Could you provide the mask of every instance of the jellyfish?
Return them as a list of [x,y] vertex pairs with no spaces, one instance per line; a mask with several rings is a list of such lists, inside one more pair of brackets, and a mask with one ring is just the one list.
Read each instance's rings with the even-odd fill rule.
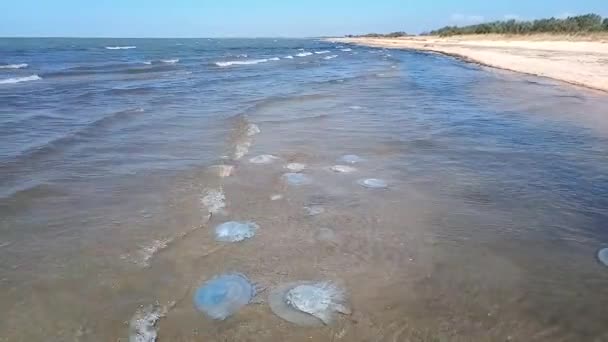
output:
[[344,291],[330,282],[298,282],[284,285],[277,288],[270,293],[269,298],[269,303],[272,311],[278,316],[289,322],[304,326],[311,326],[328,325],[332,323],[336,313],[346,314],[350,314],[351,312],[346,303]]
[[388,185],[385,180],[379,179],[369,178],[371,179],[362,179],[358,181],[358,184],[364,187],[368,188],[383,189],[388,187]]
[[218,276],[208,281],[196,290],[193,300],[196,308],[213,319],[219,320],[223,320],[237,312],[240,309],[251,302],[256,293],[255,287],[250,282],[244,275],[236,274],[227,274]]
[[215,232],[216,240],[222,242],[239,242],[251,238],[255,235],[256,231],[259,227],[256,223],[252,222],[243,222],[229,221],[219,225],[215,228]]
[[603,248],[598,251],[598,258],[600,262],[606,266],[608,266],[608,248]]
[[345,165],[335,165],[331,167],[330,170],[337,173],[351,173],[356,171],[357,169],[353,167]]
[[306,167],[306,165],[301,163],[290,163],[286,165],[285,164],[285,169],[287,169],[290,171],[295,172],[299,172],[303,171]]
[[312,180],[307,176],[301,173],[285,173],[283,176],[284,179],[288,184],[297,186],[304,185],[312,183]]

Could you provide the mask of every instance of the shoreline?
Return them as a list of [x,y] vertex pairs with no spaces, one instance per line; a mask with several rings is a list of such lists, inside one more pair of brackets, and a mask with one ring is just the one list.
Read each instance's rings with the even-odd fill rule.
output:
[[484,36],[433,37],[373,38],[362,37],[358,38],[331,38],[326,40],[333,42],[353,44],[362,46],[397,49],[405,49],[438,53],[460,59],[466,62],[499,69],[541,77],[545,77],[573,85],[604,92],[608,92],[608,39],[599,39],[574,41],[565,36],[561,37],[531,36],[511,36],[490,35]]

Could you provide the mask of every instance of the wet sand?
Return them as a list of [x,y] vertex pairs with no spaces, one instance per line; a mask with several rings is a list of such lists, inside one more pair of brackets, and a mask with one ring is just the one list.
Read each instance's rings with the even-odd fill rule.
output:
[[446,38],[430,36],[426,37],[384,38],[335,38],[330,41],[345,43],[350,43],[367,46],[387,48],[410,49],[435,52],[455,56],[473,62],[492,67],[539,76],[547,77],[557,80],[598,90],[608,91],[608,38],[584,39],[574,40],[570,37],[533,36],[521,38],[522,37],[486,36],[454,37]]

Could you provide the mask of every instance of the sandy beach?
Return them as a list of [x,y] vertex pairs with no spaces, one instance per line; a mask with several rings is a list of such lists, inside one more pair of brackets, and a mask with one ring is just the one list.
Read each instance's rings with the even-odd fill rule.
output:
[[542,35],[537,36],[515,37],[492,35],[480,36],[475,35],[445,38],[432,36],[422,37],[387,38],[342,38],[330,39],[335,42],[350,43],[367,46],[400,49],[411,49],[435,52],[455,56],[473,62],[497,68],[539,76],[547,77],[577,85],[604,91],[608,91],[608,39],[604,36],[578,38]]

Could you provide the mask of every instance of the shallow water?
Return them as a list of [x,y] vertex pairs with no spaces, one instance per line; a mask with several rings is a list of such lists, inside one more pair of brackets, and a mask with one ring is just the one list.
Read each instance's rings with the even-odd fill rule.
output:
[[[338,46],[311,40],[224,40],[0,39],[0,65],[28,65],[0,71],[0,340],[13,341],[128,341],[130,321],[142,314],[141,308],[168,308],[155,322],[159,341],[207,340],[318,341],[490,340],[563,341],[607,341],[608,270],[598,259],[598,250],[608,245],[608,140],[608,96],[542,79],[487,69],[432,54]],[[275,316],[264,302],[248,305],[221,323],[202,316],[191,302],[197,287],[218,274],[240,272],[262,288],[272,289],[283,284],[302,280],[338,282],[347,292],[353,313],[326,327],[297,328]],[[226,221],[253,221],[262,227],[252,239],[236,244],[217,243],[212,229]],[[283,176],[289,163],[305,164],[306,186],[290,186]],[[345,155],[359,155],[355,173],[337,173],[330,169]],[[356,182],[361,179],[383,179],[390,187],[385,190],[368,190]],[[277,163],[251,164],[248,159],[265,154],[278,156]],[[302,208],[314,205],[326,210],[313,218]]]

